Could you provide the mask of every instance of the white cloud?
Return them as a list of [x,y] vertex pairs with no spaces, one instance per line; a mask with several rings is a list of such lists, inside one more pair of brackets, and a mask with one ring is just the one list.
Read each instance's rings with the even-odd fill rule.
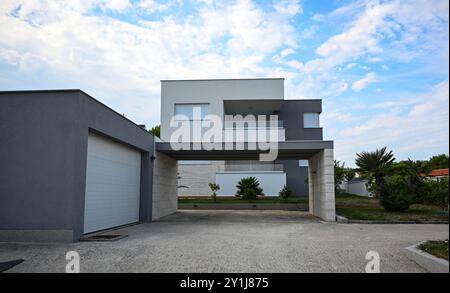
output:
[[284,0],[277,2],[274,6],[275,10],[280,13],[285,14],[291,15],[295,15],[303,13],[303,10],[300,4],[300,1],[296,0]]
[[363,119],[361,124],[343,128],[334,135],[335,142],[336,158],[350,163],[354,162],[355,153],[370,150],[384,146],[394,150],[395,155],[402,160],[412,156],[424,159],[429,156],[449,149],[449,130],[448,126],[449,112],[449,82],[446,80],[434,86],[432,90],[419,96],[406,96],[397,103],[385,106],[382,111],[367,119]]
[[295,50],[291,48],[287,48],[283,50],[280,54],[281,57],[283,58],[287,56],[295,53]]
[[156,12],[160,12],[165,10],[169,8],[169,6],[168,4],[164,4],[154,0],[142,0],[137,4],[138,8],[143,9],[145,13],[152,14]]
[[[225,5],[202,6],[193,14],[182,20],[170,14],[159,21],[142,21],[137,25],[103,15],[96,15],[92,12],[97,8],[119,12],[129,9],[129,1],[84,0],[51,1],[1,0],[0,5],[0,27],[9,29],[0,29],[0,60],[16,67],[24,78],[32,78],[39,84],[55,87],[67,86],[82,88],[112,107],[137,122],[152,124],[159,121],[160,79],[192,78],[263,77],[271,75],[275,70],[265,67],[263,61],[284,48],[292,48],[284,53],[289,55],[298,46],[296,32],[291,22],[293,17],[302,12],[298,1],[288,1],[276,4],[273,11],[268,11],[248,0],[241,0]],[[153,10],[162,10],[157,1],[144,1],[134,4]],[[5,77],[10,79],[9,87],[17,83],[12,77]],[[37,74],[41,69],[46,75]],[[25,72],[35,70],[34,74]]]
[[128,0],[103,0],[101,5],[103,9],[107,9],[119,12],[122,12],[132,7],[132,5],[130,1]]
[[378,79],[375,73],[373,72],[368,72],[365,77],[359,80],[355,81],[352,85],[352,90],[358,92],[362,90],[370,84],[373,83],[378,82]]

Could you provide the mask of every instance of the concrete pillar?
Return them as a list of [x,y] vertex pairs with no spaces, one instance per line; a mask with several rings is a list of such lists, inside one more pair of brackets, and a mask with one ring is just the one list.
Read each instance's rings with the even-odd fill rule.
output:
[[176,160],[166,155],[155,151],[155,155],[153,175],[152,200],[152,221],[171,214],[177,212],[177,191],[177,180],[178,165]]
[[335,221],[335,201],[334,178],[334,172],[333,149],[324,149],[309,159],[309,172],[308,176],[309,186],[309,205],[310,213],[326,221]]

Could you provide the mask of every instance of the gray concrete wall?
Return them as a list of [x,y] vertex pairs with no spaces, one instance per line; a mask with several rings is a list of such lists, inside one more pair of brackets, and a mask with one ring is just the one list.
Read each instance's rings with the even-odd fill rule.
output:
[[285,100],[283,104],[282,108],[279,114],[279,119],[283,121],[283,124],[285,128],[285,140],[323,140],[322,128],[303,128],[303,113],[322,113],[322,104],[321,100]]
[[178,170],[180,179],[178,181],[178,185],[182,186],[186,186],[189,188],[182,188],[184,187],[178,189],[178,196],[210,196],[211,192],[208,183],[215,181],[216,172],[220,171],[223,162],[219,161],[211,161],[211,164],[178,164]]
[[153,183],[153,188],[152,221],[176,212],[178,204],[177,189],[177,175],[178,165],[176,160],[171,158],[168,156],[158,152],[155,152]]
[[135,124],[79,90],[60,91],[0,92],[0,236],[10,240],[12,235],[21,240],[45,241],[57,239],[59,231],[62,242],[68,239],[68,233],[72,233],[72,239],[77,240],[83,235],[84,217],[84,204],[88,133],[92,131],[142,151],[141,206],[140,221],[149,221],[151,217],[152,162],[148,155],[153,152],[153,136]]
[[335,201],[334,176],[333,149],[324,149],[309,159],[308,177],[309,181],[309,204],[310,213],[326,221],[335,221]]

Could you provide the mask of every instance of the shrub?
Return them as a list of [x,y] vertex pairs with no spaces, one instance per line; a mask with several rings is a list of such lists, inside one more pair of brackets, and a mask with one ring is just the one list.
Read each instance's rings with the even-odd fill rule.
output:
[[426,204],[436,205],[444,209],[448,209],[449,193],[449,181],[448,177],[444,177],[437,181],[424,181],[419,187],[417,191],[418,202]]
[[408,180],[404,177],[399,175],[395,175],[388,178],[384,185],[382,186],[381,190],[380,203],[386,211],[393,212],[403,212],[407,210],[414,202],[414,195],[410,193],[410,188]]
[[345,167],[345,163],[342,163],[341,165],[340,161],[338,161],[334,160],[334,176],[335,188],[335,192],[336,194],[340,194],[342,191],[340,187],[345,177],[346,171]]
[[255,198],[259,195],[264,195],[263,191],[259,184],[259,181],[255,178],[257,177],[246,177],[248,178],[243,178],[239,181],[237,185],[236,184],[237,191],[235,195],[238,197],[242,197],[243,199],[247,199],[247,197],[252,197],[254,194]]
[[243,190],[242,199],[251,201],[257,198],[258,196],[258,195],[257,191],[253,188],[246,188]]
[[291,198],[292,194],[292,189],[286,185],[284,185],[284,187],[280,190],[279,194],[279,198],[280,197],[285,201],[287,201],[290,196]]
[[214,202],[216,202],[217,191],[220,190],[220,186],[216,183],[212,183],[212,182],[208,184],[212,192],[212,197]]

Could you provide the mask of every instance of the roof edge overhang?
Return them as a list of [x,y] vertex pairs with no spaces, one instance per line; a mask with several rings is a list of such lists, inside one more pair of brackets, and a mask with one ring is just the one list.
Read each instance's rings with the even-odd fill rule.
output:
[[[246,160],[259,159],[260,154],[268,153],[267,149],[263,150],[253,147],[251,143],[213,143],[211,149],[205,149],[201,143],[188,143],[172,144],[168,142],[155,142],[155,150],[178,160]],[[276,143],[277,150],[278,154],[277,159],[308,159],[322,150],[327,149],[333,149],[333,141],[312,140],[306,141],[284,141]]]

